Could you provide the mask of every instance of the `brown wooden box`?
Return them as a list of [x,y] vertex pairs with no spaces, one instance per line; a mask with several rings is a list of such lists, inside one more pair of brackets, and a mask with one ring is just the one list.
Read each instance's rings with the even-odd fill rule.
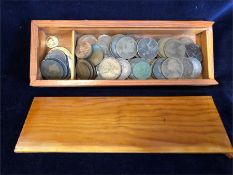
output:
[[[171,86],[178,85],[202,86],[215,85],[219,84],[214,78],[214,68],[213,45],[213,33],[212,28],[213,22],[209,21],[128,21],[122,21],[82,20],[70,21],[72,20],[33,20],[31,24],[31,44],[30,67],[30,86],[44,86],[51,87],[55,86],[59,87],[64,86],[156,86],[167,85]],[[167,80],[158,80],[154,79],[144,80],[76,80],[74,73],[74,52],[76,40],[79,34],[92,34],[96,35],[103,34],[108,34],[112,35],[118,33],[129,34],[137,34],[145,36],[153,36],[157,38],[168,36],[172,36],[176,37],[187,36],[191,37],[195,42],[201,46],[203,57],[203,74],[197,79]],[[67,48],[71,53],[73,57],[72,74],[72,80],[43,80],[39,68],[41,60],[44,58],[47,50],[45,43],[46,37],[50,35],[56,35],[59,39],[59,45]]]

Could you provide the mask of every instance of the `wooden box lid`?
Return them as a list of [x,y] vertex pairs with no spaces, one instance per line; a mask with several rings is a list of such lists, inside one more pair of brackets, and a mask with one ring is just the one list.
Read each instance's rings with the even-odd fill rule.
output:
[[233,149],[225,130],[211,96],[184,96],[182,97],[38,97],[34,98],[33,102],[17,144],[14,151],[18,153],[35,152],[112,152],[116,153],[121,152],[148,153],[232,153]]

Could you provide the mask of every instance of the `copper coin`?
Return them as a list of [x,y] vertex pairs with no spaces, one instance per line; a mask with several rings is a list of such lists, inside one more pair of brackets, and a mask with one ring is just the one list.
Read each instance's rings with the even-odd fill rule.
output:
[[81,42],[79,42],[76,47],[75,53],[77,57],[82,59],[85,58],[89,57],[90,56],[92,52],[92,48],[91,44],[85,41]]

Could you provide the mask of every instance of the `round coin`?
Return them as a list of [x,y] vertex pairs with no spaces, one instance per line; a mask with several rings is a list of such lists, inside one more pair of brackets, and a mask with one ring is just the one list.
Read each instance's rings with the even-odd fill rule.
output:
[[188,37],[182,37],[178,39],[185,45],[189,44],[194,43],[192,39]]
[[90,56],[92,52],[92,48],[91,44],[85,41],[81,42],[80,41],[76,47],[75,53],[77,57],[82,59],[85,58],[86,58]]
[[66,54],[62,51],[58,49],[53,49],[49,51],[46,56],[45,59],[50,58],[56,58],[62,61],[63,63],[68,64],[68,60]]
[[83,60],[78,60],[76,66],[76,70],[77,76],[79,79],[88,80],[86,79],[91,79],[93,75],[93,67],[88,61],[81,59]]
[[98,37],[97,44],[103,49],[104,53],[105,56],[109,56],[111,55],[110,50],[110,44],[112,40],[111,36],[103,34],[104,35],[101,35]]
[[97,44],[93,44],[92,47],[92,53],[88,58],[89,61],[95,66],[99,64],[103,59],[104,55],[102,48]]
[[118,55],[122,58],[127,59],[134,58],[132,57],[136,56],[137,52],[137,44],[135,40],[134,39],[134,38],[127,36],[123,36],[125,37],[120,38],[118,42],[116,44],[116,49],[117,55]]
[[188,57],[192,57],[196,58],[200,61],[202,61],[202,55],[201,48],[196,44],[193,43],[185,45],[186,49],[186,53]]
[[157,58],[159,59],[155,59],[152,70],[152,77],[159,79],[165,79],[167,78],[163,75],[161,70],[161,66],[164,60],[166,60],[166,58]]
[[176,39],[170,39],[166,41],[164,45],[164,51],[165,55],[169,58],[181,58],[185,57],[186,49],[183,43]]
[[116,49],[116,45],[119,40],[120,39],[125,35],[119,34],[116,35],[112,36],[112,42],[110,44],[110,50],[113,56],[117,58],[118,57],[120,57],[117,52]]
[[139,60],[141,61],[137,61],[133,63],[132,64],[132,73],[134,78],[137,79],[143,80],[148,79],[151,75],[152,71],[152,67],[151,66],[146,60],[147,59],[142,58],[142,59]]
[[121,66],[118,60],[112,57],[107,57],[109,58],[104,58],[100,64],[98,66],[99,75],[104,79],[109,80],[117,79],[120,76],[121,72]]
[[149,59],[153,59],[157,56],[158,50],[158,43],[152,38],[143,38],[139,40],[137,46],[137,51],[139,56],[143,58]]
[[186,79],[192,78],[193,73],[194,71],[194,67],[191,59],[189,58],[183,58],[179,60],[182,62],[183,66],[183,71],[182,78],[184,79],[188,78]]
[[80,42],[84,42],[85,41],[92,45],[93,43],[94,45],[97,41],[96,37],[93,35],[85,35],[81,36],[78,40],[77,46]]
[[159,49],[158,56],[162,58],[164,57],[167,58],[167,57],[164,52],[164,47],[165,43],[171,38],[162,38],[158,41]]
[[41,64],[40,68],[42,76],[44,79],[48,79],[49,81],[49,79],[53,80],[58,79],[62,79],[64,74],[63,66],[56,60],[52,59],[46,59],[42,61]]
[[130,63],[126,60],[121,58],[118,58],[118,60],[121,65],[121,73],[119,77],[118,78],[118,79],[123,80],[129,77],[129,76],[131,72],[131,67]]
[[48,38],[47,36],[46,43],[47,47],[49,48],[53,48],[58,46],[59,42],[58,38],[55,36],[49,36]]
[[193,73],[191,77],[192,78],[197,78],[201,75],[202,71],[202,67],[201,62],[197,59],[193,57],[188,58],[192,61],[193,65]]
[[181,61],[178,60],[180,59],[172,58],[167,58],[167,59],[163,61],[161,68],[162,74],[168,79],[177,79],[182,77],[183,71],[183,65]]

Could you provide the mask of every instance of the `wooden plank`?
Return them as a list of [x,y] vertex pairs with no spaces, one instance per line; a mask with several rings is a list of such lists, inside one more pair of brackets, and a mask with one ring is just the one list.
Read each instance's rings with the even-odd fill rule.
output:
[[38,97],[34,98],[33,102],[15,149],[16,153],[39,152],[112,152],[117,153],[121,152],[150,153],[225,153],[229,155],[233,152],[232,146],[230,142],[215,106],[211,96],[183,96],[181,97]]

